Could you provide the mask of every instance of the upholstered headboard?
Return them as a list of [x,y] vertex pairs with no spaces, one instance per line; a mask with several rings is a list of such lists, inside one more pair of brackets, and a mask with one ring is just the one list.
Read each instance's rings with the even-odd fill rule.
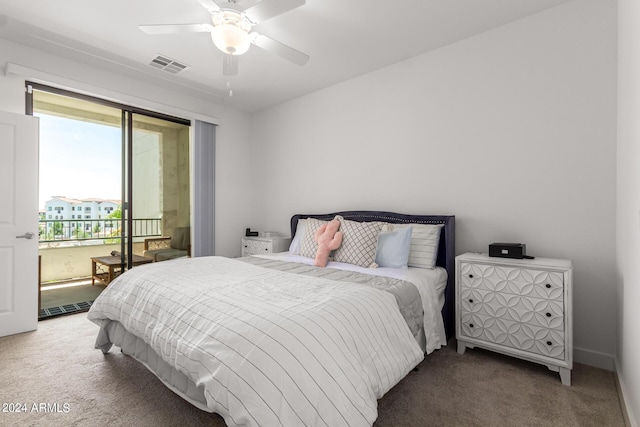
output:
[[291,217],[291,237],[294,237],[299,219],[308,218],[316,218],[322,220],[330,220],[339,215],[348,220],[363,222],[379,221],[393,223],[443,224],[440,239],[436,265],[445,268],[448,274],[447,285],[445,292],[445,302],[442,312],[448,340],[454,334],[455,328],[454,305],[455,283],[455,216],[433,215],[413,215],[379,211],[345,211],[326,214],[297,214]]

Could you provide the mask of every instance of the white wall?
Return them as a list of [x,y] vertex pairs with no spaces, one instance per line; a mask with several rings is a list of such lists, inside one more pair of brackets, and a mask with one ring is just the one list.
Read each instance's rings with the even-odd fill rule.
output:
[[632,426],[640,424],[640,336],[639,332],[640,318],[640,248],[640,80],[640,3],[635,0],[620,0],[618,12],[618,38],[619,48],[618,71],[618,127],[617,222],[618,296],[618,346],[616,370],[618,374]]
[[5,76],[0,73],[0,109],[22,114],[25,110],[25,79],[36,79],[43,83],[61,87],[131,105],[191,119],[195,118],[206,121],[211,117],[218,125],[216,132],[216,253],[220,255],[233,255],[240,252],[240,240],[249,221],[253,191],[249,178],[239,171],[247,156],[249,144],[249,116],[245,114],[191,95],[166,82],[158,84],[158,80],[145,76],[139,79],[111,72],[104,68],[93,67],[81,62],[57,56],[5,40],[0,39],[0,71],[6,69],[7,63],[18,64],[17,70],[25,69],[24,75],[9,74]]
[[584,0],[570,2],[550,10],[255,114],[252,121],[253,180],[259,196],[255,228],[287,232],[291,214],[356,209],[375,209],[415,213],[456,215],[457,253],[486,250],[491,241],[525,242],[530,255],[572,259],[574,263],[574,340],[576,361],[612,369],[616,345],[615,227],[616,49],[616,0]]

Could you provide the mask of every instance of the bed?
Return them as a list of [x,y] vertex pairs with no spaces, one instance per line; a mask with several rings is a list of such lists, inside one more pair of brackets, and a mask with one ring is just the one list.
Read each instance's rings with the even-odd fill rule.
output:
[[[237,259],[218,257],[187,258],[137,267],[115,279],[93,304],[87,317],[100,327],[95,347],[107,353],[114,344],[141,362],[174,392],[202,410],[219,413],[228,425],[284,425],[371,426],[377,417],[377,400],[409,373],[429,353],[445,345],[453,330],[453,297],[455,220],[453,216],[410,215],[372,211],[348,211],[316,215],[294,215],[291,219],[292,246],[287,253]],[[310,256],[309,237],[317,225],[339,216],[344,238],[326,268],[315,267]],[[380,248],[403,234],[411,237],[408,267],[395,268],[395,255],[383,256]],[[360,233],[377,233],[378,249],[374,248],[376,263],[354,261],[349,257],[369,252],[360,249]],[[424,258],[416,230],[426,230],[435,237],[432,254]],[[432,266],[410,267],[432,256]]]

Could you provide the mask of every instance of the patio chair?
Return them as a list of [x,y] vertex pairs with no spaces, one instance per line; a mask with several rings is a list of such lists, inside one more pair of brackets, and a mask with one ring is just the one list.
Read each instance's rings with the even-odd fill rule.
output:
[[144,249],[143,256],[152,259],[157,262],[169,260],[182,257],[190,257],[190,251],[191,247],[190,242],[190,227],[177,227],[171,237],[164,237],[148,238],[144,240]]

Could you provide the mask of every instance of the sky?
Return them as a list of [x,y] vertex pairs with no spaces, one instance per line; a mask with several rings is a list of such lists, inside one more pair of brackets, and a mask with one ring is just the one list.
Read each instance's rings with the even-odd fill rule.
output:
[[41,114],[34,114],[40,118],[40,145],[39,208],[44,210],[44,203],[54,196],[63,196],[76,199],[95,198],[121,200],[121,128],[102,125]]

